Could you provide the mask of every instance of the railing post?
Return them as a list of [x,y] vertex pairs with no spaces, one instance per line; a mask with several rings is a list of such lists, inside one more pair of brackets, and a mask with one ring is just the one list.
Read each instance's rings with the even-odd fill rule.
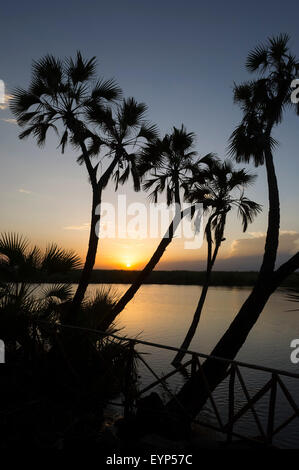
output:
[[135,341],[130,339],[129,342],[128,352],[127,359],[125,376],[124,393],[124,417],[125,419],[129,418],[132,414],[133,404],[131,389],[132,385],[132,378],[133,364],[135,352],[134,349],[135,345]]
[[221,417],[219,412],[215,401],[213,396],[213,392],[210,389],[209,384],[201,365],[200,361],[197,356],[197,360],[199,372],[201,376],[203,383],[205,389],[211,402],[214,412],[220,427],[222,433],[224,429]]
[[37,339],[37,332],[36,330],[37,326],[35,322],[33,320],[31,325],[32,327],[32,345],[31,349],[32,359],[33,364],[35,365],[36,359],[36,351],[37,347],[36,343]]
[[228,412],[227,439],[227,443],[231,443],[232,441],[233,426],[234,424],[233,420],[234,416],[234,412],[235,392],[235,377],[236,373],[235,364],[231,364],[229,382],[229,395]]
[[192,354],[191,371],[191,378],[192,380],[195,376],[197,368],[197,356],[196,354]]
[[267,435],[267,441],[270,446],[272,444],[273,436],[274,425],[275,411],[276,400],[277,390],[277,375],[274,373],[272,373],[272,383],[270,395],[269,408],[268,416]]

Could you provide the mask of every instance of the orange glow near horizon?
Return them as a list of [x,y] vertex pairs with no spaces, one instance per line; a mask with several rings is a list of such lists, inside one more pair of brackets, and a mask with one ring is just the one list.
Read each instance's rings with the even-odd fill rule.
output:
[[124,256],[119,264],[120,264],[121,269],[125,268],[129,270],[132,269],[136,268],[136,264],[138,266],[139,264],[137,260],[134,260],[132,256],[130,255],[126,255],[128,256]]
[[123,248],[120,246],[115,247],[113,244],[107,243],[100,249],[97,255],[95,266],[96,269],[105,269],[128,270],[138,270],[142,269],[147,262],[151,255],[151,250],[144,250],[144,247],[134,247],[128,246],[128,241]]
[[[121,239],[120,238],[112,239],[106,239],[100,240],[94,269],[138,271],[143,269],[149,261],[159,244],[160,239],[156,238],[151,238],[139,240],[129,238]],[[203,269],[203,264],[206,258],[206,242],[199,250],[194,250],[184,249],[184,239],[175,238],[164,253],[156,268],[159,270],[190,269],[188,263],[193,263],[192,270],[198,266],[198,269]],[[86,250],[88,242],[87,237],[87,231],[83,232],[75,232],[72,238],[68,233],[68,239],[60,240],[59,244],[67,248],[73,249],[79,254],[83,266],[86,255]],[[219,259],[223,259],[230,255],[231,242],[228,239],[223,245],[221,253],[219,255]]]
[[[140,241],[133,240],[129,239],[103,240],[99,245],[95,265],[95,269],[122,270],[131,270],[135,271],[142,270],[151,258],[157,247],[160,239],[148,239]],[[183,249],[183,241],[176,239],[167,249],[159,263],[158,269],[165,269],[165,263],[171,263],[180,262],[187,260],[198,259],[204,257],[203,250],[196,251]],[[84,263],[86,254],[82,249],[81,245],[80,255],[82,263]]]

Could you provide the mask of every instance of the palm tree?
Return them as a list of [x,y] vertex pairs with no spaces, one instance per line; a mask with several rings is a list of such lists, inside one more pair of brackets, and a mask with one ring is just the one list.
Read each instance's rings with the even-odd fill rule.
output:
[[[32,135],[36,138],[38,146],[44,146],[48,132],[51,128],[59,135],[59,145],[63,154],[69,140],[75,147],[80,149],[81,157],[80,161],[84,161],[92,188],[92,209],[89,242],[85,263],[78,286],[79,295],[77,295],[78,305],[83,298],[92,269],[94,265],[98,239],[95,232],[95,228],[98,218],[95,212],[101,201],[101,194],[102,188],[114,167],[114,162],[105,170],[98,182],[97,175],[98,165],[93,165],[91,160],[94,148],[92,144],[95,137],[86,124],[86,112],[92,103],[104,112],[108,103],[114,103],[121,95],[121,90],[113,80],[100,80],[94,82],[96,67],[95,57],[89,60],[83,59],[79,51],[76,58],[62,61],[52,56],[48,55],[33,63],[32,72],[32,80],[27,90],[18,87],[13,93],[13,97],[10,103],[11,110],[16,117],[19,125],[25,129],[20,135],[20,140]],[[87,148],[88,144],[86,141],[90,141],[92,150]],[[99,148],[99,139],[96,140]]]
[[51,313],[60,309],[61,304],[71,299],[72,289],[69,284],[59,284],[55,283],[45,288],[40,284],[45,281],[49,282],[53,276],[64,274],[80,267],[81,263],[79,257],[72,251],[68,251],[60,248],[55,244],[50,244],[43,253],[37,246],[30,247],[28,240],[18,234],[10,233],[3,233],[0,237],[0,313],[1,337],[10,343],[15,344],[16,339],[22,346],[26,347],[30,341],[30,327],[34,319],[48,318]]
[[[249,54],[246,65],[249,72],[260,72],[259,79],[235,87],[234,96],[236,102],[240,104],[243,112],[243,118],[241,123],[232,134],[230,142],[230,149],[237,161],[247,162],[253,160],[256,166],[266,163],[269,205],[268,224],[264,255],[258,278],[254,288],[229,327],[212,351],[211,355],[231,359],[235,358],[261,313],[269,298],[287,276],[299,268],[299,253],[297,253],[275,271],[275,264],[279,238],[280,212],[278,187],[273,157],[273,152],[276,142],[272,135],[273,130],[282,120],[285,109],[290,104],[291,88],[291,82],[295,79],[299,69],[299,64],[294,56],[290,53],[288,45],[289,38],[286,34],[269,39],[267,43],[256,48]],[[176,397],[193,415],[197,414],[207,399],[207,395],[204,391],[201,379],[198,374],[193,381],[185,384]],[[213,361],[208,359],[202,366],[211,391],[215,389],[224,377],[228,365],[224,362]],[[175,406],[173,401],[169,407]]]
[[[23,347],[24,351],[31,351],[33,343],[38,340],[33,333],[38,330],[41,341],[50,344],[53,340],[51,330],[59,325],[70,323],[77,328],[102,329],[102,322],[112,309],[118,299],[117,293],[110,288],[102,288],[96,292],[94,296],[82,302],[79,311],[69,319],[69,306],[72,296],[72,286],[68,283],[59,283],[55,281],[57,275],[62,275],[80,267],[81,262],[78,256],[72,251],[68,251],[60,248],[55,244],[49,245],[43,253],[37,246],[31,247],[28,240],[20,235],[12,233],[2,233],[0,237],[0,316],[1,336],[11,351],[15,350],[16,340]],[[85,331],[75,330],[75,334],[71,335],[62,329],[59,333],[60,341],[60,349],[63,342],[64,354],[68,351],[69,362],[81,359],[87,354],[91,347],[99,351],[98,339],[87,335]],[[45,286],[51,279],[55,279],[51,284]],[[116,332],[111,327],[108,333]],[[81,345],[78,351],[79,340]]]
[[[100,205],[103,191],[112,177],[115,181],[115,188],[117,189],[119,184],[124,184],[128,179],[131,174],[135,191],[140,191],[140,177],[137,166],[137,162],[141,151],[146,142],[149,142],[157,137],[158,132],[156,126],[148,122],[145,118],[147,107],[144,103],[139,103],[133,98],[124,99],[124,100],[113,109],[107,107],[105,110],[95,102],[89,103],[87,111],[87,116],[90,123],[96,127],[96,132],[93,136],[88,149],[89,156],[99,156],[103,150],[103,157],[110,157],[112,161],[105,172],[96,183],[98,199],[92,203],[98,203],[93,207],[92,232],[91,230],[92,241],[89,245],[89,251],[87,257],[87,262],[84,267],[82,276],[73,300],[73,306],[75,310],[82,301],[89,281],[89,275],[91,266],[93,267],[97,250],[99,234],[97,232],[100,220]],[[79,164],[84,161],[84,154],[78,160]],[[95,167],[97,170],[98,164]]]
[[[247,231],[248,223],[252,223],[254,218],[261,210],[260,205],[250,200],[244,196],[244,189],[254,181],[256,175],[250,175],[244,169],[236,170],[229,161],[221,162],[216,160],[209,172],[207,184],[203,185],[197,182],[197,176],[191,178],[188,199],[192,203],[202,201],[205,197],[204,208],[209,214],[205,229],[205,234],[207,241],[207,263],[204,283],[198,304],[192,321],[186,336],[180,348],[184,351],[188,349],[198,326],[208,290],[212,271],[221,245],[225,239],[224,234],[226,223],[228,213],[235,207],[242,222],[243,232]],[[172,363],[174,366],[178,366],[181,362],[184,356],[184,352],[180,351],[176,355]]]
[[144,268],[138,275],[136,279],[114,307],[112,314],[107,320],[107,327],[124,308],[127,304],[134,296],[147,277],[153,270],[163,255],[166,249],[171,242],[182,217],[191,213],[191,207],[182,211],[180,189],[184,188],[188,177],[196,169],[201,182],[204,183],[206,175],[206,169],[211,165],[215,158],[213,154],[209,154],[201,158],[195,163],[194,158],[198,153],[193,150],[195,137],[193,133],[188,133],[183,125],[178,130],[175,126],[172,133],[167,135],[162,139],[158,138],[147,144],[143,151],[138,167],[139,175],[149,174],[148,179],[144,182],[143,187],[146,191],[152,190],[149,197],[156,204],[158,200],[158,196],[166,192],[166,201],[168,206],[175,202],[175,214],[165,234],[154,253]]

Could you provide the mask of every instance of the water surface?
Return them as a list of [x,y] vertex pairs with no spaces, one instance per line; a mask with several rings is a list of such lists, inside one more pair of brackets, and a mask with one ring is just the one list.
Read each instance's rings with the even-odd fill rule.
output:
[[[192,318],[202,287],[194,286],[160,285],[144,285],[118,318],[117,327],[122,328],[121,334],[167,345],[179,347]],[[239,353],[237,359],[249,363],[299,373],[299,365],[292,364],[290,360],[290,343],[295,338],[299,338],[299,312],[289,311],[297,307],[287,300],[283,291],[278,291],[272,295],[261,316],[249,335],[246,342]],[[208,354],[225,331],[250,292],[250,288],[210,287],[197,334],[193,340],[190,349]],[[174,352],[138,346],[141,352],[148,353],[145,358],[158,375],[171,371],[170,362],[174,356]],[[287,428],[277,435],[276,443],[284,447],[299,447],[299,418],[297,418]],[[242,369],[247,386],[252,396],[270,378],[269,374]],[[275,428],[293,412],[283,395],[278,393]],[[236,431],[242,431],[253,436],[258,434],[251,412],[248,412],[236,427]],[[266,426],[269,402],[269,394],[255,406]],[[227,383],[223,383],[215,392],[216,402],[222,405],[227,402]],[[288,387],[297,403],[299,399],[299,379],[285,379]],[[141,366],[140,371],[142,386],[155,381],[150,372]],[[178,375],[169,382],[173,390],[178,390],[184,380]],[[237,395],[237,409],[246,403],[246,399],[239,385]],[[209,421],[214,422],[212,410],[208,404],[202,415]],[[120,294],[126,290],[127,285],[113,285],[113,289],[117,289]],[[99,286],[93,284],[88,288],[91,295]]]

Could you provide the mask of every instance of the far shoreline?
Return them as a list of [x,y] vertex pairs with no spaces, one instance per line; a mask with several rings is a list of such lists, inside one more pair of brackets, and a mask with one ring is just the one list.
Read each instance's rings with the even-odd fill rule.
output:
[[[205,273],[206,272],[202,271],[172,270],[174,271],[154,271],[149,275],[144,284],[185,285],[202,285],[204,281]],[[210,286],[217,286],[242,287],[250,287],[254,285],[257,279],[258,271],[216,271],[212,273]],[[131,284],[136,278],[140,271],[130,270],[117,270],[95,269],[92,274],[90,284]],[[61,276],[49,277],[41,279],[32,279],[31,283],[50,283],[57,282],[77,284],[80,278],[81,270],[76,270],[67,275]],[[282,285],[282,287],[299,287],[299,273],[293,273]]]

